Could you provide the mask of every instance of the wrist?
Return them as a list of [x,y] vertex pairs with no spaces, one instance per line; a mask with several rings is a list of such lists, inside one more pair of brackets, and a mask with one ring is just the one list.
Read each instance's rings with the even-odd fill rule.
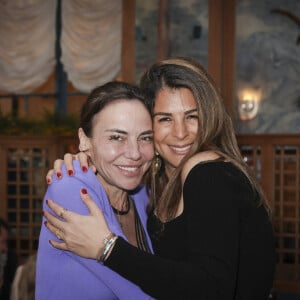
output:
[[114,233],[110,233],[103,241],[104,247],[101,247],[97,257],[97,261],[103,264],[104,262],[109,256],[118,238]]

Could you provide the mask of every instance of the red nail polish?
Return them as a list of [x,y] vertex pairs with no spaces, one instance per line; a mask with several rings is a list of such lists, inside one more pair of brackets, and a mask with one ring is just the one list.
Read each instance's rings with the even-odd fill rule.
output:
[[68,174],[69,176],[73,176],[74,174],[73,170],[68,170]]
[[46,201],[47,206],[49,201],[47,200],[46,200]]
[[59,180],[62,176],[61,172],[57,172],[56,177],[57,175],[57,177]]
[[82,194],[87,194],[87,190],[84,188],[81,189]]
[[89,169],[85,166],[83,166],[82,169],[83,172],[87,172],[88,170]]
[[47,184],[50,184],[51,183],[51,179],[47,179]]
[[45,222],[44,220],[44,224],[46,227],[48,222],[46,220]]

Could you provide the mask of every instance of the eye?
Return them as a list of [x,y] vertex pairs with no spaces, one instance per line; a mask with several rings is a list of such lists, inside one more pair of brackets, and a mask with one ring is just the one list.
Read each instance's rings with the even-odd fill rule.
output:
[[195,120],[199,119],[199,118],[198,114],[189,114],[191,115],[187,115],[187,119],[195,119]]
[[159,119],[158,117],[158,122],[162,123],[165,122],[170,122],[171,120],[171,118],[169,117],[160,117]]
[[138,139],[144,142],[149,142],[150,143],[151,142],[152,144],[153,140],[153,135],[146,135],[141,137]]
[[111,135],[110,137],[109,135],[109,140],[118,141],[123,141],[124,139],[124,137],[120,135]]

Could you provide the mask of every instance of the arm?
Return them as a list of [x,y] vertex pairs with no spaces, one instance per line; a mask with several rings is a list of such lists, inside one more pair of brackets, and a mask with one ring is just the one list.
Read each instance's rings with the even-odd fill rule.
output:
[[[174,261],[146,254],[119,238],[105,264],[109,267],[138,285],[147,293],[158,298],[180,298],[193,299],[197,294],[197,299],[233,299],[237,269],[238,235],[238,211],[231,201],[233,197],[230,182],[219,172],[208,175],[208,170],[199,168],[190,173],[184,187],[184,209],[187,216],[186,260],[181,262]],[[86,204],[92,205],[92,201],[87,194],[82,196]],[[96,249],[91,250],[93,246],[86,247],[86,253],[90,252],[92,259]],[[99,236],[106,237],[102,228],[96,228]],[[55,247],[67,248],[66,243],[59,244],[55,243]],[[63,225],[54,220],[50,221],[57,227]],[[61,208],[52,206],[58,215]],[[178,244],[183,241],[183,237],[178,237]],[[76,228],[77,236],[81,228]],[[90,206],[90,210],[95,210],[95,207]],[[99,213],[98,218],[102,217]]]
[[[116,245],[106,263],[111,268],[142,287],[144,291],[158,298],[177,299],[213,299],[233,299],[239,295],[244,299],[266,299],[271,289],[275,263],[275,253],[272,227],[266,211],[262,206],[258,207],[254,194],[244,176],[234,167],[230,164],[224,163],[208,163],[194,167],[188,176],[184,185],[183,195],[184,199],[184,212],[187,222],[186,241],[183,236],[177,237],[179,243],[186,243],[186,260],[179,262],[144,255],[131,248],[128,244],[121,240]],[[138,276],[134,272],[132,267],[144,269],[143,273]],[[172,252],[171,246],[168,253]],[[153,277],[149,278],[150,273]]]
[[[191,171],[185,183],[183,192],[184,202],[184,210],[187,222],[187,238],[178,237],[178,243],[186,242],[186,261],[177,262],[156,257],[151,257],[138,252],[122,240],[118,241],[105,264],[142,287],[148,293],[158,298],[171,297],[185,297],[192,300],[197,294],[197,299],[232,299],[235,291],[235,284],[237,273],[239,238],[239,215],[238,208],[233,201],[234,197],[232,184],[222,170],[210,173],[210,166],[202,165]],[[142,275],[137,276],[132,267],[144,269]]]
[[[102,298],[106,299],[111,298],[113,293],[118,299],[134,298],[137,299],[150,299],[150,297],[142,292],[139,288],[119,275],[93,260],[85,259],[68,251],[57,250],[49,244],[49,240],[60,241],[44,226],[42,226],[39,243],[37,271],[37,284],[36,293],[37,299],[97,299]],[[109,214],[110,208],[109,211],[103,202],[105,196],[105,192],[99,190],[100,184],[91,170],[85,174],[80,174],[80,169],[75,169],[76,173],[73,177],[65,176],[60,181],[54,177],[53,184],[49,186],[44,200],[52,198],[55,202],[60,204],[61,210],[63,206],[75,212],[82,214],[84,222],[89,215],[89,211],[80,199],[79,192],[85,185],[108,219],[112,230],[122,236],[122,234],[112,221],[113,213]],[[44,207],[45,216],[49,215],[48,209],[45,202]],[[65,211],[62,217],[67,217],[72,211]],[[97,236],[96,240],[99,240],[102,244],[102,239]],[[64,235],[60,231],[59,235]],[[62,170],[65,175],[66,171]],[[75,180],[76,184],[72,184]]]

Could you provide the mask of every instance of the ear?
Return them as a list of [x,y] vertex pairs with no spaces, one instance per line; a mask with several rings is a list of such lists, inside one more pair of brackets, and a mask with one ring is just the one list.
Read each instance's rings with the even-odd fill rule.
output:
[[87,137],[82,128],[79,128],[78,130],[79,144],[79,150],[88,154],[91,147],[90,139]]

